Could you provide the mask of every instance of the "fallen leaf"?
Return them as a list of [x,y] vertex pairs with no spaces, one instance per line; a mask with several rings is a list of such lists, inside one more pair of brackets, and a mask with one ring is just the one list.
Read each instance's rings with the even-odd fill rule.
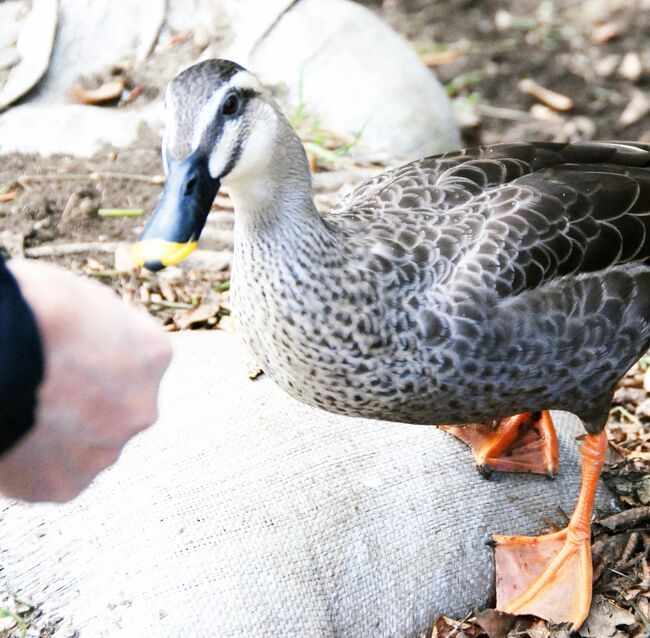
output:
[[70,91],[70,96],[74,99],[85,104],[90,105],[100,104],[119,99],[125,87],[125,83],[123,79],[108,81],[95,89],[86,89],[80,85],[74,85]]
[[432,633],[436,638],[480,638],[485,635],[482,629],[474,624],[463,621],[458,621],[442,616],[436,620]]
[[546,621],[542,620],[537,620],[526,630],[529,638],[550,638],[551,631]]
[[209,319],[216,316],[220,309],[220,304],[215,301],[210,301],[199,304],[200,305],[181,316],[176,322],[179,328],[183,330],[195,327],[201,324],[207,323]]
[[476,621],[483,629],[487,633],[489,638],[505,638],[510,630],[516,622],[517,617],[494,609],[490,609],[476,614]]
[[619,628],[624,627],[631,627],[635,625],[637,621],[633,614],[600,595],[596,595],[593,599],[589,617],[584,625],[580,628],[580,635],[584,638],[627,638],[629,632],[624,632]]

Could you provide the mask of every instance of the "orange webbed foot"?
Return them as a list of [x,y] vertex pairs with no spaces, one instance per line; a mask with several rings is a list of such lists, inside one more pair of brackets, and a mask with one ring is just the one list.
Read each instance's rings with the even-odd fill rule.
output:
[[496,569],[497,609],[516,615],[534,615],[553,623],[572,622],[573,629],[577,629],[588,616],[591,600],[592,567],[589,535],[585,538],[578,538],[569,528],[537,537],[509,536],[494,536]]
[[549,411],[542,411],[538,413],[521,413],[501,420],[496,428],[483,424],[474,424],[463,426],[439,426],[445,431],[466,443],[470,448],[480,472],[488,477],[491,471],[516,472],[542,474],[554,478],[558,472],[559,457],[557,439]]
[[590,537],[590,521],[597,484],[604,462],[607,446],[607,436],[602,432],[597,435],[587,435],[581,448],[582,464],[582,482],[579,497],[573,514],[566,529],[537,537],[519,536],[494,536],[497,579],[497,610],[518,615],[534,615],[555,623],[572,622],[571,631],[577,630],[588,617],[592,592],[592,567]]

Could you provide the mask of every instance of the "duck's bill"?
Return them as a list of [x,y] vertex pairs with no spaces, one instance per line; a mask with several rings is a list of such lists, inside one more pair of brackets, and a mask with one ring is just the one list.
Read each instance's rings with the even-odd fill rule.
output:
[[208,170],[207,163],[202,157],[195,154],[180,162],[168,161],[168,169],[164,192],[158,205],[136,244],[132,247],[132,256],[136,264],[153,271],[157,271],[181,261],[187,257],[196,247],[211,207],[220,185],[219,180],[211,177]]

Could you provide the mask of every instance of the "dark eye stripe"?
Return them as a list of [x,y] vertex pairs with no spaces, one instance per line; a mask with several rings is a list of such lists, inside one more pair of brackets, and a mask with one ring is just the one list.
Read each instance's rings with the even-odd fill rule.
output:
[[232,91],[224,95],[224,100],[227,100],[230,95],[236,94],[240,102],[237,115],[229,117],[224,117],[221,111],[222,102],[217,110],[216,115],[210,126],[208,126],[204,132],[199,146],[208,154],[210,153],[219,142],[222,136],[226,122],[236,120],[244,114],[248,103],[252,98],[258,95],[258,92],[252,89],[246,88]]
[[237,142],[236,146],[232,153],[231,157],[219,178],[222,179],[230,173],[233,169],[240,157],[242,152],[243,147],[241,138]]

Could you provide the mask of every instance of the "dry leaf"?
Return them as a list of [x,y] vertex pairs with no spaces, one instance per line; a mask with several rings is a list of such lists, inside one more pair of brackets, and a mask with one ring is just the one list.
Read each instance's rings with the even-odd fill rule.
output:
[[531,626],[527,630],[528,638],[550,638],[550,630],[548,625],[546,621],[542,620],[535,620]]
[[619,629],[619,627],[633,627],[637,622],[635,617],[632,613],[613,603],[604,597],[597,595],[593,600],[589,616],[586,622],[580,629],[580,633],[583,638],[627,638],[628,634]]
[[104,83],[99,87],[95,89],[86,89],[80,85],[75,85],[70,91],[70,96],[74,99],[85,104],[94,105],[116,100],[120,98],[125,87],[125,83],[123,79],[119,79]]
[[198,307],[188,311],[176,321],[179,329],[183,330],[203,324],[207,323],[212,317],[216,317],[220,309],[220,304],[215,301],[209,301],[200,304]]
[[472,623],[455,620],[442,616],[436,620],[432,633],[436,638],[480,638],[485,635],[481,628]]
[[510,630],[516,622],[517,617],[494,609],[491,609],[481,612],[476,615],[476,621],[483,629],[487,633],[489,638],[505,638]]

